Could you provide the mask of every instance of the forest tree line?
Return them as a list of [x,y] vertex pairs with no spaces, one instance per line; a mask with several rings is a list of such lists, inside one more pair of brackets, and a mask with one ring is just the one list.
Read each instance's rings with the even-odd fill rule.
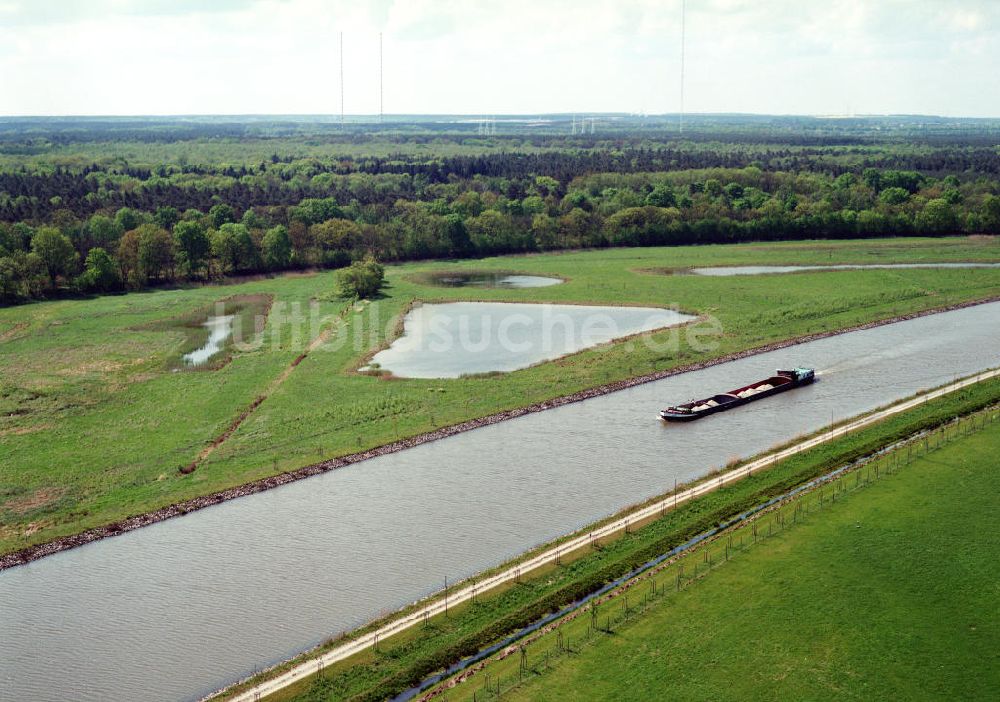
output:
[[[308,175],[308,195],[286,204],[283,197],[251,205],[258,197],[228,201],[206,186],[198,207],[179,208],[167,203],[145,210],[126,197],[127,206],[103,206],[83,216],[64,200],[117,191],[115,177],[102,169],[86,173],[98,188],[81,195],[70,188],[50,197],[44,216],[0,223],[0,298],[7,301],[44,297],[66,290],[95,293],[134,289],[171,281],[208,280],[222,276],[310,268],[337,268],[372,256],[383,262],[516,253],[586,247],[680,245],[787,239],[1000,233],[1000,183],[989,175],[928,177],[919,171],[866,168],[856,172],[771,171],[749,166],[648,172],[598,172],[560,179],[540,173],[514,177],[477,174],[467,177],[430,178],[409,173],[338,173],[326,168]],[[175,175],[167,167],[140,175],[167,180]],[[244,177],[239,172],[197,178],[228,178],[236,188]],[[70,184],[80,174],[63,173]],[[15,175],[0,175],[0,185]]]
[[[1000,177],[1000,151],[994,148],[891,149],[856,146],[829,148],[772,145],[716,144],[617,149],[566,149],[526,153],[511,152],[425,157],[396,155],[313,158],[274,155],[256,164],[226,165],[166,163],[150,166],[117,159],[78,166],[22,163],[18,168],[0,168],[0,221],[44,222],[63,209],[80,218],[125,207],[152,213],[162,207],[206,210],[221,201],[242,212],[252,208],[296,204],[304,199],[333,197],[343,204],[355,201],[362,205],[391,205],[400,199],[431,200],[448,195],[466,182],[487,179],[487,186],[513,200],[527,196],[533,177],[546,176],[565,184],[582,175],[600,173],[649,173],[690,170],[758,168],[766,172],[813,173],[835,177],[848,173],[859,175],[867,169],[913,171],[939,178],[955,173],[965,178]],[[240,156],[237,144],[233,156]]]

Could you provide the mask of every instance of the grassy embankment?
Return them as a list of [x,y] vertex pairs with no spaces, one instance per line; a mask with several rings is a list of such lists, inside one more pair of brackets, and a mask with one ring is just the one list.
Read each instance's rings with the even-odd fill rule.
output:
[[[725,264],[1000,260],[1000,245],[989,239],[889,240],[613,250],[392,266],[385,298],[347,315],[335,342],[315,350],[219,449],[191,476],[179,473],[288,367],[322,326],[311,324],[310,300],[317,301],[317,319],[332,320],[344,310],[344,302],[332,298],[333,274],[293,275],[236,284],[34,304],[0,310],[0,552],[11,551],[245,482],[465,420],[555,397],[631,376],[675,367],[779,340],[1000,294],[999,270],[939,270],[855,271],[731,279],[648,274],[639,270]],[[724,330],[717,350],[698,353],[682,340],[676,350],[654,350],[642,344],[618,343],[507,375],[446,380],[384,380],[352,373],[361,358],[389,341],[401,311],[415,299],[525,301],[676,306],[719,318]],[[262,295],[274,298],[261,348],[234,351],[230,362],[213,371],[172,371],[189,338],[179,321],[231,295]],[[493,290],[432,287],[418,282],[422,273],[444,269],[507,270],[562,276],[569,282],[554,287],[524,290]],[[676,332],[652,334],[661,342]]]
[[452,701],[496,699],[497,685],[507,700],[686,699],[748,700],[763,699],[823,699],[992,700],[1000,686],[1000,615],[997,608],[997,562],[1000,544],[991,534],[1000,512],[996,498],[1000,485],[1000,424],[995,410],[960,427],[950,427],[943,445],[925,453],[921,442],[911,464],[904,449],[784,506],[665,567],[590,610],[525,646],[523,665],[520,652],[490,664],[441,698]]
[[[563,560],[562,565],[539,570],[510,587],[480,596],[474,604],[453,608],[449,617],[432,618],[427,626],[417,628],[380,643],[379,652],[367,651],[326,669],[321,680],[315,676],[271,698],[277,700],[378,700],[397,692],[450,663],[500,639],[507,634],[572,601],[726,519],[806,481],[925,428],[938,426],[955,416],[974,411],[1000,399],[1000,381],[992,380],[931,402],[855,433],[798,455],[756,475],[720,489],[681,507],[612,541],[604,541],[598,550],[579,552]],[[343,641],[339,640],[326,645],[325,650]]]

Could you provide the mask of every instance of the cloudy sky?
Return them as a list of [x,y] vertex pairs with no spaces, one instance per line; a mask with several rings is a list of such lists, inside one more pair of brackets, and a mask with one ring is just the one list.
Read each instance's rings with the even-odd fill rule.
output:
[[[378,111],[378,33],[383,32],[386,113],[676,112],[680,106],[680,0],[0,0],[0,114],[326,114],[340,111],[339,32],[344,35],[346,113],[369,114]],[[689,112],[744,112],[782,114],[910,113],[1000,117],[1000,0],[688,0],[686,107]]]

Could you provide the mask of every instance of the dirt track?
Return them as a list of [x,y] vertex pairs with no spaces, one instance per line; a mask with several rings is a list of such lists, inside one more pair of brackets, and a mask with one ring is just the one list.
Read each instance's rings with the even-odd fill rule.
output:
[[[332,328],[327,328],[319,333],[307,346],[305,350],[294,359],[268,386],[264,393],[256,397],[231,423],[219,436],[205,447],[191,464],[182,468],[180,472],[184,474],[189,474],[193,472],[250,417],[263,402],[284,383],[294,370],[309,354],[328,340],[332,332]],[[349,304],[333,323],[338,325],[354,306]]]

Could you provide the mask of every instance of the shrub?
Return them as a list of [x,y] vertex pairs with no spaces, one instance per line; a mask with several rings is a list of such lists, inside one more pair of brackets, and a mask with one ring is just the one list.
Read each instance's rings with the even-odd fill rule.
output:
[[340,295],[346,297],[368,298],[376,294],[384,284],[384,268],[374,258],[368,258],[363,261],[356,261],[346,268],[337,271],[337,283]]

